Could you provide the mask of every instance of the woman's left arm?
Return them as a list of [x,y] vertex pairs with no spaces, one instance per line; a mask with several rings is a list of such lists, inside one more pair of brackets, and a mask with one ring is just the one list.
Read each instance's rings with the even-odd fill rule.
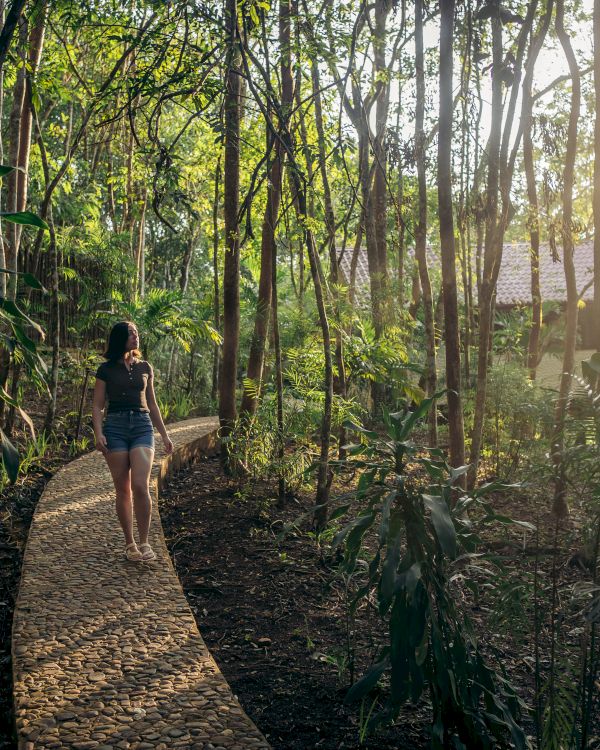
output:
[[173,452],[173,443],[169,437],[163,421],[161,413],[155,397],[153,371],[152,367],[149,364],[150,370],[146,391],[146,398],[152,423],[159,433],[161,435],[167,456]]

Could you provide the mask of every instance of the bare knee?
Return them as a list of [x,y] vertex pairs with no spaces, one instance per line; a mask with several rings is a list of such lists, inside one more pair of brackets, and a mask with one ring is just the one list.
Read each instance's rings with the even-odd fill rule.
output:
[[149,485],[147,481],[133,481],[132,486],[133,494],[135,498],[139,498],[144,497],[149,495]]
[[116,499],[118,503],[126,503],[131,501],[131,488],[129,482],[124,483],[120,483],[115,486],[116,492]]

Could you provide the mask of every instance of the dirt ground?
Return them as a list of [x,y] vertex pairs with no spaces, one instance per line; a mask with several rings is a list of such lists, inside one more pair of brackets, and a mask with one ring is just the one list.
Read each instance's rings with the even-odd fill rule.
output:
[[[240,702],[276,750],[297,750],[311,748],[358,748],[359,721],[355,706],[345,706],[343,700],[349,685],[349,675],[344,663],[345,626],[343,589],[331,585],[332,573],[318,554],[316,545],[304,536],[289,536],[278,546],[273,544],[273,533],[281,525],[272,521],[276,516],[291,521],[308,508],[293,501],[284,512],[271,513],[269,499],[239,496],[237,484],[222,475],[218,459],[211,458],[179,473],[169,482],[162,495],[161,516],[172,558],[204,639]],[[425,704],[408,709],[402,719],[402,744],[395,729],[385,730],[363,747],[384,750],[427,747],[429,712]]]

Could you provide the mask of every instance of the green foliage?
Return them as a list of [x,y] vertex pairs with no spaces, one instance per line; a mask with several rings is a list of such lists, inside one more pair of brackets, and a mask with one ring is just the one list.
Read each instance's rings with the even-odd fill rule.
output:
[[[283,458],[279,457],[280,434],[277,426],[275,398],[267,397],[262,400],[256,415],[251,418],[242,417],[236,420],[232,432],[227,438],[228,451],[232,459],[232,464],[251,487],[258,481],[271,481],[281,476],[285,481],[285,486],[290,493],[296,491],[307,481],[307,473],[315,458],[315,448],[310,440],[303,440],[301,434],[297,433],[295,443],[286,449]],[[287,421],[284,425],[284,434],[288,434]]]
[[[318,432],[320,428],[325,395],[324,390],[324,367],[321,344],[311,337],[302,347],[286,350],[283,371],[285,389],[286,433],[301,436],[305,438]],[[339,428],[346,419],[358,419],[363,410],[354,398],[344,398],[334,393],[332,408],[332,429]]]
[[377,339],[373,326],[365,321],[357,321],[352,334],[345,339],[345,360],[347,368],[347,380],[349,385],[363,381],[367,383],[375,382],[384,384],[390,391],[390,396],[395,400],[411,399],[420,401],[424,394],[414,383],[414,372],[419,370],[410,360],[407,339],[407,330],[393,326],[387,328],[382,336]]
[[[416,702],[427,687],[433,707],[432,748],[490,747],[494,745],[529,747],[528,740],[517,722],[523,707],[512,685],[486,665],[469,620],[461,614],[450,584],[453,570],[461,570],[466,575],[478,538],[472,517],[479,517],[483,525],[500,519],[484,499],[489,486],[469,495],[460,493],[455,483],[467,468],[451,469],[440,451],[419,451],[411,441],[412,431],[431,406],[433,399],[424,399],[414,412],[386,413],[384,435],[348,424],[360,437],[360,442],[348,448],[349,461],[337,463],[340,469],[349,468],[360,474],[356,490],[341,497],[342,504],[332,515],[333,520],[351,512],[353,517],[335,535],[331,551],[343,546],[342,571],[347,575],[356,573],[360,558],[368,566],[352,607],[375,595],[380,616],[387,622],[389,638],[372,667],[349,691],[347,701],[365,701],[385,675],[390,677],[384,704],[367,722],[369,729],[396,718],[400,708],[406,701]],[[369,550],[368,539],[376,545],[374,551]]]
[[489,369],[484,429],[484,441],[487,448],[483,455],[492,461],[495,475],[502,478],[510,477],[518,470],[524,459],[530,461],[539,457],[531,452],[536,444],[543,449],[544,444],[540,439],[550,434],[553,421],[553,399],[546,390],[530,380],[524,366],[516,362],[498,362]]

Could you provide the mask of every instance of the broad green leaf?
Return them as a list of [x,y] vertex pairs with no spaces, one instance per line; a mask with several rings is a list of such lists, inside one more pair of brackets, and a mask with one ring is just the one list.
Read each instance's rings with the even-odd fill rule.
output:
[[387,544],[387,551],[383,563],[379,589],[379,611],[381,615],[385,614],[391,604],[395,589],[397,571],[401,555],[401,544],[402,516],[400,512],[395,512],[390,520],[389,529],[389,540]]
[[29,211],[24,211],[20,212],[0,212],[0,218],[16,224],[32,226],[47,230],[49,229],[47,223],[35,214]]
[[26,272],[25,273],[4,268],[0,268],[0,273],[12,274],[22,276],[25,284],[30,287],[34,289],[42,291],[47,294],[47,291],[39,281],[33,274]]
[[438,540],[443,551],[447,555],[452,559],[456,558],[457,550],[456,531],[449,512],[448,506],[442,497],[438,496],[423,494],[423,499],[426,506],[431,512],[432,521]]
[[2,458],[4,466],[11,484],[15,483],[18,477],[19,465],[19,456],[15,447],[0,427],[0,437],[2,441]]
[[15,167],[11,166],[4,165],[0,165],[0,178],[5,176],[15,171]]
[[440,391],[430,398],[424,399],[417,407],[414,411],[409,413],[405,418],[402,423],[401,429],[397,437],[398,440],[404,440],[407,438],[416,422],[420,419],[425,416],[435,401],[443,395],[446,391]]
[[13,330],[14,334],[20,345],[26,349],[33,355],[37,355],[37,348],[35,342],[28,337],[25,333],[23,329],[20,325],[13,323]]
[[350,689],[346,695],[344,701],[346,703],[351,703],[359,700],[370,692],[376,685],[381,677],[389,666],[389,656],[387,655],[371,667]]
[[409,624],[408,612],[405,595],[400,595],[395,598],[390,618],[389,628],[390,636],[391,685],[392,700],[398,705],[408,697],[408,691],[410,675],[409,664],[409,645],[407,635],[407,631]]
[[0,398],[10,405],[16,408],[18,407],[18,404],[2,386],[0,386]]
[[34,321],[27,315],[11,300],[4,298],[0,298],[0,307],[15,318],[26,321],[30,325],[38,332],[44,341],[45,336],[43,330],[39,324]]
[[338,507],[331,513],[329,517],[329,522],[337,519],[344,515],[350,508],[352,504],[347,504]]
[[36,438],[35,428],[32,420],[25,410],[18,406],[16,408],[24,422],[25,422],[29,429],[33,440],[37,439]]
[[34,440],[36,436],[34,424],[28,414],[25,412],[14,398],[10,396],[4,388],[0,385],[0,398],[17,410],[23,420],[27,425]]
[[397,594],[402,591],[405,591],[408,597],[412,597],[418,583],[422,576],[421,563],[418,561],[411,565],[408,569],[397,575],[395,590]]
[[23,273],[23,279],[24,283],[31,288],[41,291],[45,294],[49,292],[34,275],[30,273]]

